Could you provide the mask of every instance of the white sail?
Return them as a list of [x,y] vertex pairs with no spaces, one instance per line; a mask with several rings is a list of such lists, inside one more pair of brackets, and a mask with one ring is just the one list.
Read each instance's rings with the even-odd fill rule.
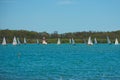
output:
[[57,44],[61,44],[60,38],[58,38]]
[[37,38],[36,43],[39,44],[39,40]]
[[28,43],[27,42],[25,37],[24,40],[24,44]]
[[73,45],[74,43],[75,45],[75,42],[73,38],[71,40]]
[[45,37],[43,37],[42,44],[47,44]]
[[2,45],[6,45],[6,40],[4,36],[3,40]]
[[72,42],[72,40],[70,38],[69,41],[70,45]]
[[97,44],[97,40],[98,39],[94,38],[94,43]]
[[19,38],[17,38],[17,40],[18,44],[21,44]]
[[107,37],[107,43],[110,44],[111,44],[111,42],[108,36]]
[[15,36],[14,35],[13,44],[13,45],[17,45],[17,41]]
[[93,45],[91,38],[90,36],[88,40],[88,45]]
[[42,43],[43,44],[47,44],[47,43],[44,39]]
[[117,37],[115,40],[115,45],[118,45],[119,43]]

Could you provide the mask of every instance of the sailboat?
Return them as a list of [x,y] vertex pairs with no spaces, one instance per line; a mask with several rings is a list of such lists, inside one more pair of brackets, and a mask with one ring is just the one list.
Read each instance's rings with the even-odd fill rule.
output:
[[19,38],[17,38],[17,41],[19,45],[21,44]]
[[75,42],[73,38],[71,40],[72,44],[75,44]]
[[85,39],[83,39],[84,44],[86,44],[87,43]]
[[14,37],[12,45],[13,43],[13,45],[17,45],[17,41],[15,35]]
[[27,42],[25,37],[24,40],[24,44],[28,43]]
[[75,44],[75,42],[73,38],[72,38],[70,39],[69,40],[70,45],[71,44]]
[[117,37],[115,40],[115,45],[118,45],[119,43]]
[[6,45],[6,40],[4,36],[2,43],[2,45]]
[[94,38],[94,43],[97,44],[97,40],[98,39]]
[[37,38],[36,43],[39,44],[39,40]]
[[70,45],[72,42],[71,37],[69,40]]
[[58,38],[57,44],[59,44],[57,45],[61,44],[60,38]]
[[91,38],[91,35],[88,40],[88,45],[93,45]]
[[107,37],[107,43],[110,44],[111,44],[111,42],[108,36]]
[[45,37],[43,37],[42,44],[47,44]]

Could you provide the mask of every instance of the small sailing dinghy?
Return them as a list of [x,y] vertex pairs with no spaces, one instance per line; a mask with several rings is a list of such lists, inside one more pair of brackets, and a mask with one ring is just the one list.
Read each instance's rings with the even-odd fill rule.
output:
[[25,37],[24,40],[24,44],[28,43],[27,42]]
[[57,44],[59,44],[57,45],[61,44],[60,38],[58,38]]
[[2,45],[6,45],[6,40],[4,36],[2,43]]
[[70,45],[72,43],[71,39],[70,37],[69,41]]
[[115,45],[118,45],[119,43],[117,37],[115,40]]
[[88,40],[88,45],[93,45],[93,43],[91,39],[91,35]]
[[75,44],[75,41],[72,37],[71,42],[72,40],[72,44]]
[[45,37],[43,37],[42,44],[47,44]]
[[39,44],[39,40],[37,38],[36,43]]
[[12,45],[13,43],[13,45],[17,45],[17,41],[15,35],[14,37]]
[[97,40],[98,39],[94,38],[94,43],[97,44]]
[[107,37],[107,43],[110,44],[111,44],[111,42],[108,36]]
[[18,37],[17,39],[18,45],[22,44],[21,43]]
[[71,44],[75,44],[75,40],[72,38],[70,39],[69,40],[70,45]]

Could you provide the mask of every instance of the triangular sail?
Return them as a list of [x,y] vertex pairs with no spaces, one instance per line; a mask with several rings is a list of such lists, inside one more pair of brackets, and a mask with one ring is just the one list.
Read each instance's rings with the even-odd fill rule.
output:
[[97,44],[97,40],[98,39],[94,38],[94,43]]
[[57,44],[61,44],[60,38],[58,38]]
[[13,44],[13,45],[17,45],[17,41],[15,36],[14,35]]
[[6,45],[6,40],[4,36],[3,40],[2,45]]
[[107,43],[110,44],[111,44],[111,42],[108,36],[107,37]]
[[74,43],[75,45],[75,42],[73,38],[71,40],[73,45]]
[[115,45],[118,45],[119,43],[117,37],[115,40]]
[[19,39],[18,37],[17,40],[18,44],[22,44],[21,43]]
[[39,44],[39,40],[37,38],[36,43]]
[[24,40],[24,44],[28,43],[27,42],[25,37]]
[[72,42],[72,40],[70,38],[69,41],[70,45]]
[[93,45],[91,38],[90,36],[88,40],[88,45]]

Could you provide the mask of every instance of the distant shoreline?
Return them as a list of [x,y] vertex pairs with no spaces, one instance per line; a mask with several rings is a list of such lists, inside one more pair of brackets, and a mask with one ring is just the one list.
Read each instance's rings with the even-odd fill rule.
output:
[[36,39],[37,39],[41,42],[43,37],[46,37],[48,43],[55,43],[57,42],[57,38],[61,38],[61,42],[64,43],[69,43],[69,38],[74,38],[76,43],[83,43],[85,39],[87,41],[89,36],[91,36],[93,41],[94,38],[97,38],[99,44],[100,43],[106,43],[106,36],[109,36],[111,41],[112,41],[113,44],[115,40],[115,38],[119,38],[117,39],[120,40],[120,30],[108,32],[94,32],[90,31],[86,32],[87,31],[79,32],[68,32],[60,34],[56,31],[52,33],[42,32],[29,31],[25,30],[11,30],[5,29],[7,30],[0,30],[0,44],[2,41],[3,37],[6,37],[7,43],[11,43],[13,39],[14,36],[19,37],[21,42],[23,42],[23,38],[25,37],[26,38],[28,43],[35,43]]

